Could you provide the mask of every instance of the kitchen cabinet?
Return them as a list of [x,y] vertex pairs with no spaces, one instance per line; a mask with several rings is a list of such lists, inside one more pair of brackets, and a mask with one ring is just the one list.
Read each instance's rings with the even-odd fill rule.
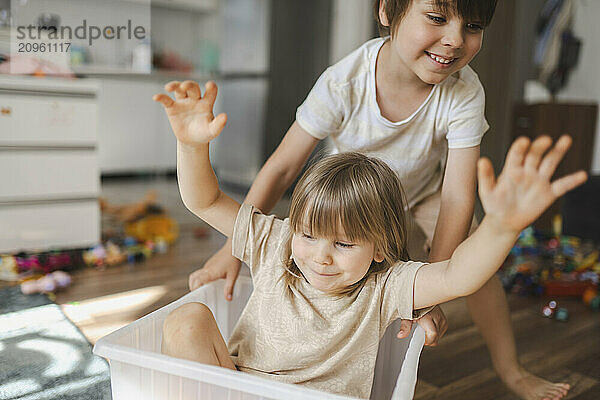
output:
[[8,76],[0,76],[0,180],[2,184],[0,191],[0,252],[16,252],[22,250],[43,250],[55,248],[73,248],[86,247],[98,242],[100,238],[100,217],[97,199],[99,192],[99,176],[96,133],[97,129],[97,97],[98,83],[91,80],[73,80]]

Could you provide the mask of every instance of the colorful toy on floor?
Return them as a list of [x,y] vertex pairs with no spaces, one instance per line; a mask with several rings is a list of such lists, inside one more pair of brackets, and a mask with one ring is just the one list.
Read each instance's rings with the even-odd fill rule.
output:
[[600,311],[600,296],[595,296],[590,302],[590,306],[593,311]]
[[156,249],[157,253],[161,254],[165,254],[166,253],[168,249],[168,245],[167,241],[163,238],[162,237],[158,237],[156,243]]
[[546,235],[529,227],[522,232],[499,274],[504,287],[514,293],[523,294],[533,294],[551,296],[569,296],[578,297],[582,296],[586,289],[597,287],[599,281],[600,265],[598,261],[600,253],[600,245],[571,236],[561,236],[557,225],[553,235]]
[[20,280],[20,274],[17,265],[16,258],[11,255],[5,254],[0,256],[0,280],[12,281],[16,281]]
[[566,308],[559,308],[556,310],[555,319],[559,321],[565,322],[567,321],[569,316],[568,311]]
[[553,318],[555,314],[557,306],[557,302],[553,300],[543,307],[542,312],[543,316],[547,317],[548,318]]
[[588,287],[584,292],[582,298],[584,304],[589,306],[594,298],[598,296],[598,290],[594,287]]
[[127,257],[125,253],[121,249],[120,247],[111,241],[108,241],[105,246],[106,254],[106,264],[110,265],[114,265],[119,264],[125,261]]
[[106,250],[102,244],[97,244],[90,249],[84,252],[83,257],[87,265],[102,268],[105,264],[106,254]]
[[33,253],[28,253],[22,252],[15,254],[4,254],[0,255],[0,280],[13,281],[22,281],[30,277],[44,275],[59,270],[71,270],[85,265],[82,259],[82,249],[76,249],[74,250],[55,250]]
[[[123,254],[124,254],[128,263],[135,263],[142,262],[151,257],[153,253],[160,253],[161,249],[159,245],[159,242],[155,242],[151,240],[147,240],[144,242],[139,242],[133,237],[129,236],[124,239],[123,245],[124,244]],[[159,236],[156,240],[162,240]]]
[[156,206],[157,194],[154,190],[148,192],[142,200],[136,203],[120,205],[109,204],[107,200],[103,198],[99,200],[101,212],[111,216],[123,223],[134,221],[148,214],[149,209]]
[[[124,236],[134,237],[139,242],[143,242],[150,241],[157,242],[159,237],[171,244],[178,238],[179,230],[178,223],[167,215],[167,213],[157,203],[157,195],[155,191],[149,191],[141,201],[136,203],[121,205],[111,205],[104,199],[100,199],[100,205],[103,215],[110,217],[117,221]],[[111,232],[118,230],[114,229]]]
[[134,237],[138,240],[144,242],[149,240],[156,241],[158,237],[164,239],[168,244],[172,244],[177,239],[179,232],[178,225],[174,220],[163,214],[157,214],[144,217],[136,221],[127,223],[125,225],[125,233],[130,236]]
[[71,282],[71,277],[68,273],[61,271],[55,271],[38,279],[27,280],[21,284],[21,292],[27,295],[37,293],[51,293],[59,289],[69,286]]
[[588,306],[594,311],[600,311],[600,295],[596,287],[588,287],[585,291],[582,297],[583,303]]

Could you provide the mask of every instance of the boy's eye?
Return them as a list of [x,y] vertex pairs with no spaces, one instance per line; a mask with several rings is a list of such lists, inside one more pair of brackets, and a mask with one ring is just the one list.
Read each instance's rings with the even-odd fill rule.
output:
[[474,23],[470,23],[466,25],[466,26],[468,30],[474,32],[478,32],[483,30],[483,26],[479,25],[481,24]]
[[427,16],[430,20],[434,22],[434,23],[441,24],[446,22],[446,19],[442,16],[430,14],[427,14]]
[[355,245],[350,243],[340,242],[339,241],[335,243],[338,246],[344,248],[351,248]]

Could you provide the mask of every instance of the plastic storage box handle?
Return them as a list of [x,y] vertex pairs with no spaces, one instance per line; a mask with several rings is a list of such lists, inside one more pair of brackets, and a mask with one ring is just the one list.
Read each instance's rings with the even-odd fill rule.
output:
[[425,340],[425,332],[419,325],[415,324],[416,325],[409,345],[405,355],[401,370],[398,377],[391,399],[392,400],[411,400],[413,399],[417,378],[417,369],[413,368],[409,368],[406,366],[414,365],[418,366],[420,356]]

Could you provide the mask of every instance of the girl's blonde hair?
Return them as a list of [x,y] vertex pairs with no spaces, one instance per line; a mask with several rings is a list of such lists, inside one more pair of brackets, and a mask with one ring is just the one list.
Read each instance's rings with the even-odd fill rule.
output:
[[[353,152],[349,152],[326,157],[312,165],[303,175],[296,186],[292,195],[290,214],[290,224],[293,232],[301,232],[307,228],[312,236],[334,239],[339,238],[339,226],[343,228],[345,237],[351,241],[361,240],[373,243],[376,250],[384,256],[383,262],[373,262],[364,278],[350,287],[344,289],[337,294],[348,294],[361,287],[371,274],[385,271],[399,260],[408,261],[407,236],[404,209],[404,197],[402,187],[396,174],[381,160]],[[291,257],[291,237],[288,243],[283,279],[289,290],[302,274]]]

